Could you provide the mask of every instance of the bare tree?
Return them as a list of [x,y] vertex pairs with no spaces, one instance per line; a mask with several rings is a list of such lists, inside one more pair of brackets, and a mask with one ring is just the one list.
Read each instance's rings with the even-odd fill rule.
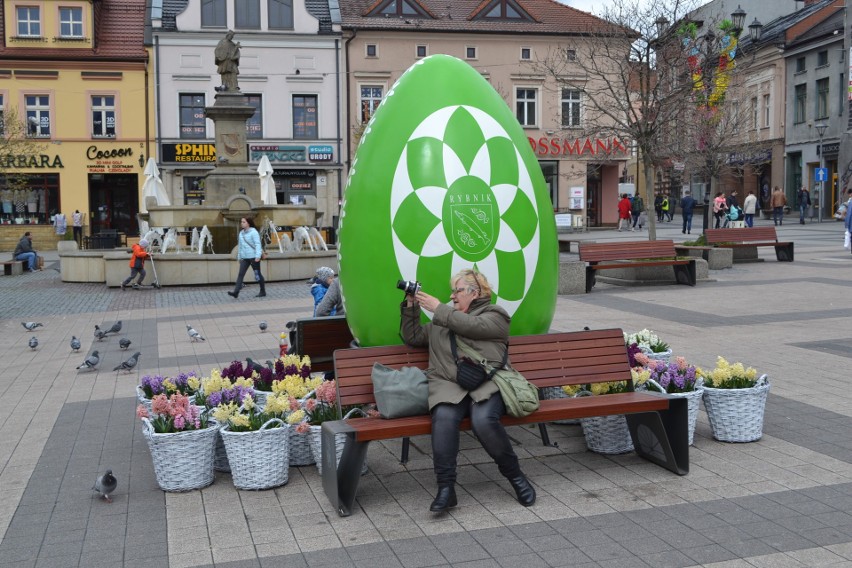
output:
[[5,177],[4,189],[23,189],[26,185],[25,177],[9,172],[17,167],[19,156],[28,156],[41,153],[46,149],[46,145],[37,139],[28,136],[29,132],[27,123],[19,115],[15,108],[5,108],[0,113],[0,176]]

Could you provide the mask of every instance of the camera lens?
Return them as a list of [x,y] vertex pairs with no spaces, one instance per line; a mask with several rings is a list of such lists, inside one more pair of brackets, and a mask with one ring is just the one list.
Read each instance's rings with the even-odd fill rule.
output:
[[396,285],[397,288],[405,292],[407,291],[408,283],[408,282],[403,280],[399,280]]

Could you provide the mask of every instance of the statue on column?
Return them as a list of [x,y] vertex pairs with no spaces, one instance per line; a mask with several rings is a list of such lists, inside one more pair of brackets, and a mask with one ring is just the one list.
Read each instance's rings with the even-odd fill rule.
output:
[[217,66],[217,70],[221,77],[222,85],[216,88],[217,91],[234,92],[239,92],[237,77],[239,73],[240,42],[233,42],[234,32],[229,30],[224,37],[217,45],[214,52],[215,62]]

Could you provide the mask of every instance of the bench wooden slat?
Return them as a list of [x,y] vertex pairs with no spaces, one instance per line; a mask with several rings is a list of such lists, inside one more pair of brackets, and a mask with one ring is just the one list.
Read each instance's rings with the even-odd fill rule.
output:
[[308,355],[311,359],[311,365],[312,371],[333,371],[333,354],[336,349],[347,348],[351,345],[353,337],[344,316],[302,318],[295,320],[296,331],[295,352],[301,355]]
[[729,248],[771,246],[775,248],[777,261],[794,261],[794,242],[778,242],[777,232],[774,226],[769,227],[734,228],[714,229],[706,229],[705,234],[707,243],[718,247]]
[[673,266],[676,283],[696,286],[696,270],[695,259],[678,259],[673,240],[660,240],[658,241],[638,241],[607,243],[581,243],[579,249],[579,256],[580,260],[588,263],[586,267],[586,292],[590,292],[596,281],[596,271],[611,269],[651,266]]

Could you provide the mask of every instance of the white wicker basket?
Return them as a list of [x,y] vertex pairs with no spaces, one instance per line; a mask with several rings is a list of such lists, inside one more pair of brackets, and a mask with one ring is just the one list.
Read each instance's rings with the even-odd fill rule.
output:
[[624,415],[614,415],[601,417],[584,418],[580,420],[588,449],[594,452],[604,454],[621,454],[633,451],[634,447]]
[[220,431],[226,448],[234,486],[244,490],[256,490],[273,488],[286,484],[289,476],[289,425],[277,418],[272,418],[263,424],[259,430],[247,432],[232,432],[226,424]]
[[764,374],[758,380],[754,387],[742,389],[724,389],[705,387],[703,395],[703,399],[715,440],[730,442],[749,442],[759,440],[762,436],[766,400],[770,385],[768,377]]
[[266,391],[260,391],[254,388],[254,400],[258,409],[261,410],[265,409],[267,397],[268,396],[273,393]]
[[[559,385],[555,387],[545,387],[539,388],[539,396],[540,400],[549,400],[554,399],[573,398],[565,392]],[[564,420],[557,420],[553,421],[554,424],[567,425],[576,425],[580,424],[579,419],[568,419]]]
[[151,399],[147,398],[144,391],[140,385],[136,385],[136,396],[138,403],[144,405],[150,415],[151,412]]
[[223,439],[221,435],[221,431],[218,431],[216,437],[214,451],[214,470],[227,473],[231,472],[230,464],[229,463],[226,450]]
[[668,364],[672,354],[671,348],[663,352],[655,352],[651,351],[651,349],[644,346],[640,346],[642,353],[647,356],[650,360],[655,361],[662,361]]
[[[686,398],[688,406],[688,441],[689,445],[693,445],[694,439],[694,435],[701,398],[704,392],[703,379],[699,378],[693,391],[682,393],[667,393],[671,396],[676,397]],[[667,392],[664,388],[651,378],[647,382],[661,392]]]
[[290,466],[297,467],[312,465],[315,461],[313,450],[311,446],[311,437],[309,433],[298,433],[295,428],[291,428],[289,438],[290,450]]
[[194,490],[210,485],[214,479],[213,463],[215,440],[218,430],[216,421],[210,420],[207,428],[200,430],[190,430],[181,432],[160,434],[155,432],[151,423],[147,418],[142,418],[144,435],[151,453],[157,482],[162,490],[176,492]]

